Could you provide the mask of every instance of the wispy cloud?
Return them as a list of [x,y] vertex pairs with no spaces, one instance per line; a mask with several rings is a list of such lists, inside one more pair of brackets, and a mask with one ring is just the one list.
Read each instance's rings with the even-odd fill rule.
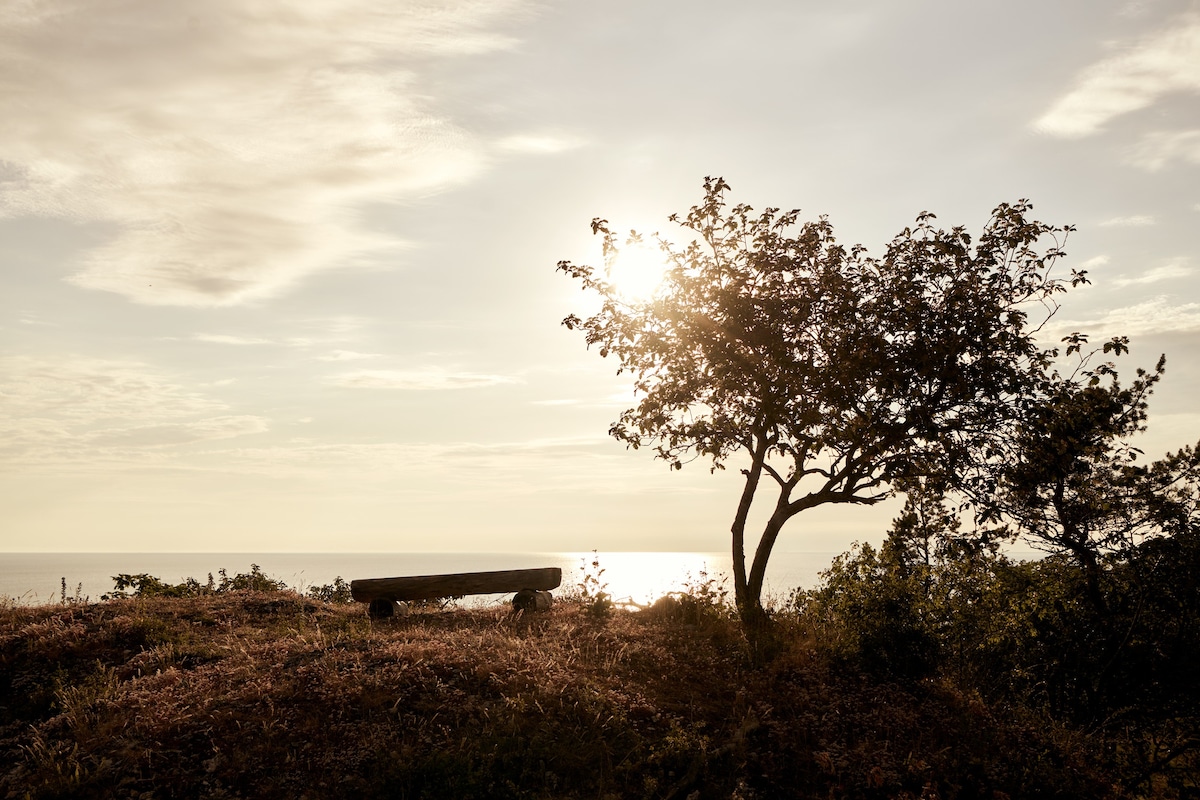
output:
[[1084,270],[1088,270],[1108,264],[1110,260],[1110,257],[1106,255],[1099,255],[1088,259],[1075,266],[1076,269]]
[[583,489],[598,493],[660,492],[691,493],[696,489],[671,471],[638,459],[637,465],[649,469],[631,469],[630,454],[606,436],[484,443],[472,442],[388,442],[361,444],[296,441],[278,445],[222,448],[210,451],[223,469],[301,480],[308,478],[326,479],[332,474],[353,483],[355,487],[384,483],[390,496],[407,491],[428,499],[430,484],[469,480],[475,492],[499,491],[509,494],[540,494]]
[[503,384],[515,383],[516,379],[506,376],[434,369],[409,371],[389,370],[362,370],[334,375],[327,378],[327,383],[346,388],[404,390],[411,391],[436,391],[479,388]]
[[146,0],[31,0],[0,5],[0,102],[6,110],[0,145],[6,167],[0,178],[0,214],[104,221],[116,225],[116,236],[86,257],[73,282],[151,304],[226,305],[271,295],[313,271],[346,265],[395,243],[358,226],[359,207],[449,185],[475,174],[487,158],[487,148],[440,114],[420,80],[420,69],[431,58],[461,57],[510,45],[494,28],[520,4],[518,0],[436,0],[385,5],[371,0],[209,0],[195,3]]
[[580,148],[586,144],[584,140],[576,136],[557,134],[525,134],[506,137],[497,142],[497,148],[503,151],[520,153],[543,154],[555,154]]
[[1099,227],[1145,227],[1157,224],[1155,217],[1148,215],[1134,215],[1128,216],[1111,218],[1099,223]]
[[1172,21],[1169,26],[1122,51],[1097,63],[1083,71],[1072,88],[1055,102],[1048,111],[1035,122],[1035,127],[1049,134],[1065,138],[1080,138],[1097,133],[1113,119],[1149,106],[1171,92],[1200,92],[1200,13],[1188,12]]
[[245,435],[266,432],[269,428],[265,419],[255,416],[241,415],[214,417],[195,421],[152,424],[101,430],[87,436],[86,441],[90,444],[102,447],[160,447],[234,438]]
[[1124,4],[1122,8],[1118,11],[1118,15],[1123,17],[1134,18],[1142,16],[1148,11],[1151,3],[1146,0],[1133,0]]
[[[330,319],[305,319],[274,323],[272,329],[273,337],[263,336],[253,332],[226,333],[198,332],[189,337],[194,341],[235,346],[270,345],[300,349],[331,347],[359,340],[363,321],[355,318],[334,318]],[[331,361],[373,358],[379,354],[365,353],[335,347],[330,353],[316,358]],[[305,335],[283,335],[281,328],[299,332]],[[175,337],[163,337],[164,340],[175,341]]]
[[234,345],[256,345],[273,344],[272,340],[262,338],[220,334],[195,334],[193,337],[194,340],[210,343]]
[[[436,496],[432,488],[449,480],[468,480],[478,489],[510,495],[583,490],[599,492],[689,491],[668,469],[654,469],[648,474],[630,470],[629,453],[603,434],[489,442],[344,442],[324,440],[316,430],[305,437],[282,438],[268,419],[231,410],[227,404],[169,374],[142,363],[74,357],[50,358],[0,357],[0,469],[50,470],[57,474],[105,474],[117,471],[171,470],[266,476],[316,482],[321,487],[355,492],[385,488],[389,497],[407,491],[423,498]],[[446,371],[376,374],[376,384],[390,388],[448,389],[511,382],[508,377]],[[313,420],[302,416],[292,421],[299,426]]]
[[1176,160],[1193,164],[1200,164],[1200,130],[1170,132],[1156,132],[1146,135],[1131,152],[1127,160],[1133,165],[1152,171],[1160,170],[1169,163]]
[[1137,276],[1120,276],[1112,281],[1116,287],[1123,287],[1133,285],[1142,285],[1189,276],[1193,271],[1187,264],[1187,259],[1180,258],[1158,267],[1149,270]]
[[1115,335],[1133,336],[1169,333],[1187,333],[1200,331],[1200,303],[1174,303],[1168,296],[1158,296],[1139,304],[1110,310],[1098,317],[1080,321],[1062,321],[1055,327],[1064,331],[1078,330],[1093,333],[1093,341],[1098,341],[1100,336]]
[[381,354],[371,353],[364,353],[355,351],[341,350],[335,350],[325,355],[317,356],[318,360],[335,362],[340,361],[347,361],[372,359],[381,357]]
[[36,415],[51,415],[68,420],[72,423],[89,424],[105,419],[136,418],[142,417],[150,419],[175,418],[214,413],[226,409],[223,404],[195,391],[189,390],[172,378],[136,362],[75,357],[39,358],[21,356],[0,359],[0,412],[11,418]]
[[44,321],[37,312],[20,311],[17,320],[21,325],[36,326],[42,326],[57,327],[58,323]]
[[170,376],[141,363],[73,357],[55,358],[9,357],[0,360],[0,452],[9,463],[76,463],[120,456],[135,458],[130,449],[225,439],[268,430],[268,422],[261,417],[229,414],[227,405],[184,385]]

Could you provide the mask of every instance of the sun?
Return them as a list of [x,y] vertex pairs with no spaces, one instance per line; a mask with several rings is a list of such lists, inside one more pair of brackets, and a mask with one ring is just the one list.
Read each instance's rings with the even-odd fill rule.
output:
[[642,303],[651,299],[662,282],[667,270],[667,262],[665,254],[660,250],[656,242],[631,241],[621,248],[608,265],[607,270],[608,276],[621,298],[628,302]]

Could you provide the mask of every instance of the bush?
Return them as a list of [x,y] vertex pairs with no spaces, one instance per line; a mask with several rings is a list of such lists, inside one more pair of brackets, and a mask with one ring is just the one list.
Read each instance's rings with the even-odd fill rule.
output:
[[190,577],[178,584],[169,584],[156,577],[146,573],[134,574],[121,573],[112,577],[115,591],[102,595],[101,600],[112,600],[133,597],[195,597],[206,594],[245,591],[273,592],[288,589],[286,582],[267,576],[258,564],[252,564],[250,572],[229,577],[225,569],[219,569],[220,583],[215,582],[210,572],[206,585]]
[[354,602],[351,593],[350,586],[341,576],[337,576],[333,583],[310,587],[306,593],[307,597],[324,602],[346,604]]
[[910,682],[927,677],[949,681],[958,689],[1071,729],[1088,731],[1102,745],[1115,773],[1137,777],[1127,787],[1140,793],[1151,787],[1175,786],[1185,796],[1194,796],[1200,778],[1200,686],[1195,679],[1195,665],[1200,662],[1200,528],[1195,526],[1174,535],[1155,538],[1100,560],[1102,603],[1093,602],[1093,585],[1081,564],[1061,553],[1033,562],[1012,562],[991,545],[950,535],[952,531],[917,535],[902,516],[881,549],[861,544],[835,560],[815,590],[793,594],[792,609],[834,663],[880,679]]

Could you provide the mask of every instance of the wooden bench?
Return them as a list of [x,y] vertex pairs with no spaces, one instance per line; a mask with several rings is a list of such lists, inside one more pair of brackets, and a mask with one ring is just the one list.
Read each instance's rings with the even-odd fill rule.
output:
[[354,601],[368,603],[368,614],[373,618],[388,618],[397,612],[399,603],[478,594],[516,593],[512,601],[513,607],[522,610],[546,610],[553,601],[549,591],[560,586],[562,570],[557,567],[544,568],[352,580],[350,586]]

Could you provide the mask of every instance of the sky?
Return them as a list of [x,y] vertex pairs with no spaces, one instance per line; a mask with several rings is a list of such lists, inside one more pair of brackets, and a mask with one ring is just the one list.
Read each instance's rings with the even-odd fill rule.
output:
[[[1039,220],[1075,226],[1062,269],[1087,269],[1094,284],[1068,294],[1047,335],[1075,330],[1132,337],[1126,370],[1168,356],[1142,445],[1151,458],[1200,439],[1200,2],[1160,0],[970,3],[930,0],[819,3],[808,0],[545,2],[529,0],[8,0],[0,15],[0,551],[425,551],[726,550],[737,494],[737,465],[715,476],[699,462],[677,472],[605,435],[632,396],[628,380],[559,321],[587,303],[556,262],[596,263],[592,218],[673,238],[668,216],[699,201],[704,176],[724,176],[734,201],[828,215],[840,240],[877,252],[923,210],[978,233],[997,204],[1029,197]],[[896,504],[870,508],[824,507],[793,519],[777,549],[833,552],[883,535]]]

